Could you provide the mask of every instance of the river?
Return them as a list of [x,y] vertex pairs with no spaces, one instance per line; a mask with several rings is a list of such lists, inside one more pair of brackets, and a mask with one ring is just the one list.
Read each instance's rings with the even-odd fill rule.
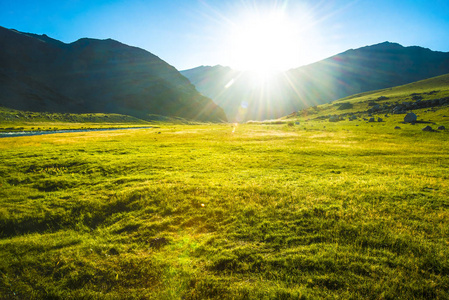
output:
[[56,130],[34,131],[26,131],[4,132],[0,132],[0,138],[9,137],[31,136],[38,135],[52,134],[59,133],[83,132],[105,131],[125,130],[134,129],[148,129],[153,127],[134,127],[132,128],[108,128],[86,129],[78,129]]

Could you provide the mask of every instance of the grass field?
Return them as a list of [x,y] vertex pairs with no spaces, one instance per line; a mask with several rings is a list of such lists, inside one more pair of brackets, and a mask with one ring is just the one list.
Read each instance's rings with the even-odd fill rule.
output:
[[161,123],[180,124],[199,124],[196,122],[190,121],[177,117],[166,117],[158,115],[146,115],[144,119],[140,119],[135,117],[117,114],[91,113],[85,114],[63,113],[54,113],[36,112],[22,111],[0,107],[0,134],[5,132],[40,131],[68,130],[117,128],[128,128],[149,126],[147,127],[156,126]]
[[[365,122],[369,102],[385,96],[391,101],[405,101],[418,91],[426,98],[447,96],[449,87],[444,76],[438,84],[426,82],[407,87],[363,94],[301,112],[279,121],[251,124],[184,125],[159,122],[149,129],[58,134],[0,139],[0,299],[449,299],[449,130],[422,132],[424,125],[449,127],[449,106],[415,110],[419,120],[425,124],[402,124],[404,115],[391,115],[380,122]],[[126,127],[156,124],[119,116],[91,115],[52,115],[2,110],[1,130],[30,130],[39,128]],[[321,117],[341,112],[335,104],[351,101],[358,120],[331,122]]]
[[[445,98],[449,97],[449,74],[444,75],[400,86],[381,90],[371,91],[354,95],[335,101],[331,103],[305,109],[298,114],[304,119],[313,119],[330,115],[337,115],[353,113],[360,116],[367,117],[367,111],[371,105],[377,104],[381,106],[386,105],[394,106],[406,102],[415,102],[417,97],[424,102],[437,99]],[[438,107],[431,107],[427,109],[418,109],[415,112],[420,114],[421,120],[428,121],[447,121],[447,110],[442,110]],[[352,104],[353,108],[342,110],[338,108],[344,103]],[[372,116],[376,118],[380,117],[384,118],[384,113],[373,113]],[[285,119],[292,118],[292,115],[284,118]]]
[[37,298],[131,299],[136,298],[179,299],[266,299],[331,298],[352,299],[449,298],[449,149],[448,132],[422,132],[412,125],[397,131],[390,126],[360,122],[358,127],[347,121],[336,124],[313,122],[298,126],[276,125],[167,125],[154,129],[64,134],[0,139],[0,228],[0,298],[24,299]]

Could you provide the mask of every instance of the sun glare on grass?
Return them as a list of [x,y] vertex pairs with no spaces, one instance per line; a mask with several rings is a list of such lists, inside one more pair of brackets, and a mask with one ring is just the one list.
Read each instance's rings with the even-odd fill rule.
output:
[[291,68],[298,61],[298,57],[300,53],[301,40],[299,24],[294,22],[281,10],[275,10],[266,12],[256,11],[247,14],[234,24],[230,40],[230,62],[233,68],[240,70],[252,71],[262,79],[270,76],[275,73]]

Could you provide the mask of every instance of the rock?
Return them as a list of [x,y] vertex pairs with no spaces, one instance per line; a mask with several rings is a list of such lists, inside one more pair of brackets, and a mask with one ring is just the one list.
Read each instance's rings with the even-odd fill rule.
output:
[[393,109],[392,113],[395,114],[402,114],[406,113],[405,110],[405,109],[402,105],[398,105]]
[[370,122],[375,122],[375,118],[373,117],[372,117],[367,121]]
[[381,96],[376,100],[385,100],[389,99],[389,98],[385,96]]
[[383,119],[379,117],[378,120],[378,122],[383,122]]
[[401,129],[401,127],[397,126],[393,129]]
[[445,130],[446,129],[445,126],[440,126],[439,125],[438,130]]
[[427,126],[423,128],[422,131],[430,131],[428,132],[433,131],[434,131],[431,126]]
[[413,113],[407,113],[407,114],[404,118],[404,122],[407,123],[415,123],[417,119],[417,115]]

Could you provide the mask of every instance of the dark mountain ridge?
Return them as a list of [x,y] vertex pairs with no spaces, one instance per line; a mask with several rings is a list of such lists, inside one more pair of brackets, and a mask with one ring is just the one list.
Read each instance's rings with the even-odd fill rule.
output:
[[[229,120],[235,121],[258,120],[278,118],[309,106],[326,103],[354,94],[401,85],[424,79],[449,73],[449,53],[433,51],[429,49],[416,46],[404,47],[396,43],[386,42],[347,51],[317,62],[281,73],[268,80],[265,84],[259,86],[252,84],[248,72],[238,72],[222,66],[204,67],[181,71],[197,88],[200,92],[214,100],[217,104],[224,108]],[[233,85],[226,87],[224,83],[233,80]]]
[[140,117],[150,114],[179,117],[201,121],[226,121],[226,117],[222,109],[211,100],[199,93],[191,83],[174,68],[156,56],[142,49],[126,45],[111,39],[103,40],[84,38],[69,44],[64,43],[44,35],[28,34],[0,27],[0,105],[15,109],[35,111],[84,113],[89,112],[119,113]]

